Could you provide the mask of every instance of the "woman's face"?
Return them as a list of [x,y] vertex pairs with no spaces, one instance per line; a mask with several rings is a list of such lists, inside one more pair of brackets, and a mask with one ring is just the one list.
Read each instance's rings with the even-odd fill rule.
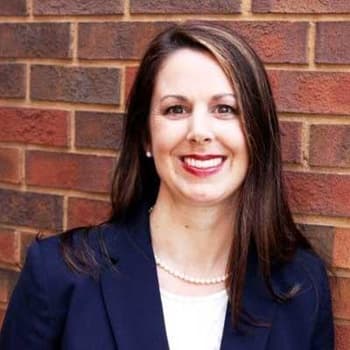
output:
[[160,180],[160,192],[177,201],[184,201],[193,205],[208,205],[219,204],[232,199],[240,187],[246,175],[248,164],[248,155],[246,143],[238,113],[237,99],[230,82],[218,64],[209,54],[190,49],[179,49],[169,56],[164,62],[156,80],[155,88],[151,103],[150,124],[151,143],[147,150],[151,151]]

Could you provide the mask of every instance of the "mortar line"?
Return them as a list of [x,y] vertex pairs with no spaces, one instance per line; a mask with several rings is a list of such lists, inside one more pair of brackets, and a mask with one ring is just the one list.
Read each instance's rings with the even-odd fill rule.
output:
[[300,214],[293,214],[293,217],[297,224],[306,224],[324,226],[331,226],[337,228],[350,228],[350,219],[345,217],[336,217],[316,215]]
[[70,30],[71,40],[71,45],[70,49],[72,54],[72,65],[78,65],[78,34],[78,23],[76,22],[71,22],[70,26],[71,26]]
[[309,66],[313,71],[315,68],[315,53],[316,41],[315,43],[316,37],[316,26],[314,22],[312,20],[309,24],[308,35],[308,58]]
[[38,108],[42,109],[63,110],[70,110],[74,109],[84,111],[108,112],[117,113],[123,113],[123,109],[121,105],[95,104],[90,104],[86,103],[86,104],[79,102],[79,103],[56,101],[31,101],[30,106],[25,100],[7,99],[0,99],[0,107],[9,107],[9,104],[11,104],[11,107],[17,107]]
[[[1,262],[0,265],[0,269],[1,269],[14,272],[20,272],[20,267],[16,264],[18,263],[9,263]],[[5,302],[4,304],[7,305],[9,303]],[[3,308],[0,306],[0,310],[1,309]],[[4,303],[2,303],[0,304],[1,305]]]
[[62,148],[52,147],[48,147],[45,145],[40,146],[36,145],[28,145],[27,150],[30,151],[37,151],[49,153],[57,153],[67,155],[72,155],[72,156],[76,155],[91,156],[104,157],[111,158],[116,157],[116,151],[112,150],[106,150],[94,148],[90,149],[91,148],[79,149]]
[[252,14],[252,0],[243,0],[241,4],[241,8],[242,18],[249,18]]
[[309,156],[310,136],[310,128],[309,123],[307,120],[303,120],[301,131],[301,142],[302,162],[303,166],[306,170],[310,170],[309,160]]
[[[350,73],[350,64],[315,64],[313,68],[311,69],[308,63],[283,63],[265,62],[264,65],[267,70],[275,70],[294,71],[311,72],[338,73]],[[79,66],[89,68],[104,68],[108,65],[108,68],[121,68],[126,65],[133,67],[138,67],[140,58],[133,58],[117,59],[113,58],[109,59],[91,59],[79,58]],[[11,63],[21,64],[42,65],[58,65],[68,68],[72,66],[72,58],[65,59],[53,58],[32,58],[28,59],[24,58],[11,58]],[[5,57],[0,58],[0,63],[8,63],[9,58]]]
[[350,125],[350,120],[349,115],[330,115],[312,114],[308,115],[300,113],[291,114],[285,113],[287,114],[281,113],[280,113],[278,117],[280,121],[303,122],[301,121],[306,120],[310,122],[310,124],[314,124],[325,125],[323,124],[332,125]]
[[63,231],[65,231],[67,230],[68,222],[68,200],[67,195],[64,195],[63,198],[63,208],[62,225]]
[[29,104],[31,102],[30,99],[30,89],[31,71],[31,65],[30,63],[26,63],[26,69],[25,86],[25,102]]
[[339,318],[335,317],[335,324],[338,325],[343,325],[350,326],[350,320]]
[[128,20],[143,22],[157,22],[161,21],[166,22],[173,22],[196,19],[196,20],[233,21],[276,22],[282,22],[286,21],[291,22],[306,22],[310,21],[325,22],[335,21],[340,22],[347,22],[350,18],[350,14],[346,13],[333,14],[327,13],[329,14],[302,14],[260,13],[252,13],[246,17],[240,13],[226,14],[175,14],[131,14],[130,17],[125,17],[125,14],[105,15],[67,15],[63,16],[51,15],[46,15],[34,16],[33,18],[21,16],[0,16],[0,23],[17,23],[21,22],[26,23],[31,22],[36,23],[43,22],[58,23],[76,21],[83,22],[130,21]]
[[[20,189],[20,188],[10,184],[2,182],[0,182],[0,189],[4,190],[13,191],[24,194],[27,193],[41,194],[46,195],[64,197],[62,196],[78,197],[76,198],[87,199],[105,201],[109,201],[110,199],[109,193],[105,193],[87,192],[76,190],[56,188],[50,187],[40,186],[28,185],[26,191]],[[1,226],[5,225],[7,223],[0,223]]]
[[306,168],[304,166],[297,164],[289,163],[285,162],[284,164],[283,162],[283,170],[286,172],[294,172],[310,174],[329,175],[349,176],[350,174],[350,168],[348,167],[335,167],[327,166],[329,167],[323,166],[314,166]]
[[[73,149],[65,147],[67,146],[61,147],[53,146],[44,144],[40,145],[32,143],[33,144],[26,144],[25,146],[27,151],[55,152],[63,154],[69,154],[88,155],[104,157],[117,157],[118,151],[113,149],[91,148],[82,147]],[[19,147],[23,147],[23,143],[17,142],[0,142],[0,147],[7,148]],[[68,146],[70,148],[70,142]]]
[[52,230],[49,229],[35,228],[28,226],[21,225],[17,225],[5,223],[1,223],[1,227],[6,229],[11,230],[17,231],[23,233],[21,232],[28,234],[37,234],[39,229],[41,233],[52,233]]
[[124,14],[123,19],[127,21],[130,20],[130,0],[124,0]]
[[105,194],[101,193],[87,192],[77,190],[46,187],[42,186],[38,186],[30,185],[32,186],[28,186],[28,190],[32,193],[36,193],[63,197],[65,196],[74,197],[72,196],[87,199],[96,200],[100,200],[104,201],[109,200],[109,194],[105,193]]
[[120,105],[122,109],[125,107],[125,103],[126,83],[126,77],[127,71],[125,66],[121,69],[120,80],[120,92],[119,90],[120,98]]
[[75,131],[76,117],[76,113],[74,109],[70,114],[70,125],[69,123],[70,128],[69,133],[69,145],[70,149],[72,152],[76,151],[75,146]]
[[34,20],[33,7],[33,0],[27,0],[27,10],[29,17],[28,16],[29,21],[33,21]]
[[26,189],[26,146],[24,146],[22,145],[20,149],[21,151],[21,188],[24,192]]

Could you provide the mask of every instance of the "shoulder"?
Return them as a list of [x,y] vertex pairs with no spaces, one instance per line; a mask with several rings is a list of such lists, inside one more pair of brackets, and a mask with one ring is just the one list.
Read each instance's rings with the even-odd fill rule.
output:
[[[56,341],[60,336],[73,301],[82,296],[93,296],[92,300],[99,301],[99,283],[89,275],[72,271],[67,265],[62,253],[62,240],[65,235],[70,235],[73,248],[79,250],[87,243],[97,260],[101,254],[98,248],[98,241],[102,238],[106,241],[106,245],[114,241],[120,232],[118,225],[107,224],[89,228],[88,232],[84,229],[78,229],[42,239],[36,239],[29,247],[25,263],[11,297],[0,334],[0,348],[10,348],[51,349]],[[87,234],[87,240],[83,244],[80,237]]]
[[323,259],[312,250],[302,248],[298,248],[292,260],[283,266],[282,270],[285,278],[290,277],[290,278],[300,282],[303,281],[307,284],[311,283],[315,287],[321,286],[319,285],[325,282],[323,281],[328,279],[326,265]]
[[326,265],[323,259],[314,252],[310,250],[299,248],[296,252],[292,260],[286,264],[278,268],[274,276],[275,285],[278,292],[285,293],[294,289],[294,295],[290,300],[288,310],[294,313],[298,312],[305,315],[307,313],[315,322],[326,309],[331,316],[331,302],[330,285]]
[[98,280],[88,273],[81,272],[71,269],[64,256],[63,251],[63,240],[68,236],[70,240],[69,244],[73,251],[81,251],[88,248],[94,260],[98,262],[101,270],[106,267],[102,264],[104,260],[101,245],[101,240],[108,250],[110,245],[114,245],[123,228],[116,224],[104,224],[88,228],[78,228],[45,238],[35,240],[28,249],[25,263],[22,270],[17,284],[13,294],[27,294],[27,299],[35,300],[39,295],[38,306],[43,309],[43,305],[48,305],[50,312],[54,314],[57,310],[65,310],[72,296],[79,288],[93,289],[98,288]]
[[[51,304],[61,303],[64,299],[68,299],[75,288],[83,283],[96,284],[98,275],[93,276],[89,273],[88,269],[79,271],[72,268],[69,264],[69,260],[72,259],[72,254],[79,254],[88,251],[93,261],[97,262],[97,269],[101,272],[107,267],[106,260],[106,255],[111,247],[118,245],[117,241],[121,235],[123,228],[120,224],[109,223],[87,228],[80,228],[74,229],[58,234],[47,237],[34,240],[27,250],[27,256],[14,292],[18,291],[28,293],[33,296],[40,291]],[[71,254],[65,255],[67,248],[67,246]],[[80,263],[84,264],[84,260]]]
[[[40,258],[49,271],[60,277],[69,279],[86,277],[90,274],[96,277],[106,268],[110,268],[118,259],[119,253],[130,249],[129,241],[137,236],[142,243],[145,237],[144,233],[147,229],[148,225],[145,213],[145,206],[140,206],[141,208],[136,212],[131,214],[123,219],[115,220],[91,227],[85,227],[73,229],[47,238],[36,240],[31,246],[28,251],[28,259],[36,259]],[[73,272],[83,272],[79,275]]]
[[290,334],[294,336],[291,342],[297,341],[297,334],[293,333],[292,329],[297,329],[299,334],[304,334],[304,340],[300,339],[300,341],[307,341],[310,345],[312,349],[333,349],[334,339],[334,329],[332,309],[332,301],[329,280],[326,265],[322,258],[315,253],[309,250],[299,248],[290,262],[276,268],[273,278],[275,286],[278,292],[285,293],[292,290],[294,291],[293,295],[286,303],[280,304],[278,310],[274,327],[275,331],[283,333],[287,324],[291,331]]
[[57,273],[74,275],[67,263],[67,259],[64,259],[64,252],[68,250],[78,254],[87,250],[96,262],[102,266],[106,255],[112,247],[116,245],[124,229],[123,225],[116,223],[104,223],[104,224],[88,227],[75,228],[58,234],[47,237],[35,239],[28,249],[26,263],[29,264],[33,261],[41,261],[48,271]]

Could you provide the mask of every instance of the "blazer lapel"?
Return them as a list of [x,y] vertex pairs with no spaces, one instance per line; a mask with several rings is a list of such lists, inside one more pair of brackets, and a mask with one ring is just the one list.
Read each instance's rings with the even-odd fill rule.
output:
[[[108,244],[111,257],[117,261],[116,270],[108,269],[101,276],[101,287],[107,312],[118,350],[137,350],[141,349],[164,350],[169,349],[164,321],[156,267],[151,241],[148,210],[146,206],[135,217],[135,222],[113,228],[109,236],[115,237]],[[264,350],[266,345],[276,309],[278,304],[272,300],[265,289],[263,281],[257,272],[257,262],[254,254],[250,254],[243,300],[244,309],[251,315],[259,320],[270,324],[270,326],[260,326],[246,325],[244,335],[232,329],[230,304],[227,308],[221,346],[220,350]]]
[[101,286],[103,296],[118,350],[137,350],[141,349],[164,350],[169,349],[168,344],[162,310],[161,300],[155,262],[151,244],[148,217],[148,212],[136,216],[136,222],[128,225],[114,234],[116,238],[110,250],[111,257],[117,260],[116,271],[108,270],[101,275]]

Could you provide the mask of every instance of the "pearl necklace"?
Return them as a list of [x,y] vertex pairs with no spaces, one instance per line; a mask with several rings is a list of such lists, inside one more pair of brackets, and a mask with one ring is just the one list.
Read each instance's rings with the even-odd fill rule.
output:
[[219,276],[211,278],[200,278],[186,275],[186,274],[177,271],[167,265],[167,264],[160,260],[160,258],[155,254],[154,253],[155,257],[156,265],[175,277],[183,280],[190,283],[195,284],[217,284],[223,282],[228,278],[230,274],[226,274],[222,276]]

